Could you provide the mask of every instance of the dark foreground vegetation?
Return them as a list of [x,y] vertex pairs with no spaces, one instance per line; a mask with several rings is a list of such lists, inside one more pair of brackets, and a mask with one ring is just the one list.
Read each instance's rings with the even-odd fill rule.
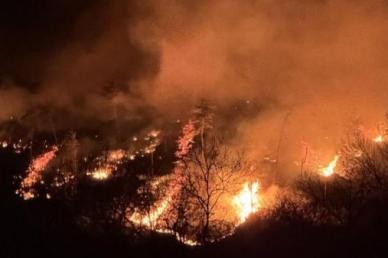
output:
[[[388,145],[384,143],[376,144],[356,132],[341,151],[342,161],[339,168],[341,172],[323,182],[319,175],[305,171],[288,194],[278,198],[278,203],[272,208],[252,218],[236,230],[235,234],[215,243],[199,247],[189,247],[178,242],[171,236],[143,231],[139,232],[123,227],[105,219],[103,213],[99,213],[99,209],[105,209],[104,200],[96,191],[92,196],[73,199],[49,199],[39,198],[29,201],[24,201],[15,194],[15,176],[27,167],[27,154],[17,155],[8,149],[3,149],[0,154],[1,180],[0,194],[1,202],[1,224],[2,240],[0,246],[0,257],[387,257],[388,251],[387,241],[388,223]],[[85,213],[85,208],[95,215],[87,218],[79,215]],[[85,207],[85,202],[97,202]]]

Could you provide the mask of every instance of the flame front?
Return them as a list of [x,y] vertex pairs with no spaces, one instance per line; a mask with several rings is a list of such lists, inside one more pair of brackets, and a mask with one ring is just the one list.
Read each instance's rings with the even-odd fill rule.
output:
[[137,225],[143,226],[150,229],[153,229],[156,225],[159,219],[167,210],[169,206],[171,200],[171,196],[167,196],[159,202],[148,214],[142,214],[138,212],[133,213],[130,217],[129,220],[133,223]]
[[31,199],[35,197],[35,192],[34,194],[33,186],[37,183],[42,179],[42,174],[45,170],[49,164],[55,157],[58,150],[58,146],[53,146],[52,148],[43,154],[32,160],[32,161],[27,171],[27,176],[22,180],[20,188],[15,192],[26,200]]
[[329,177],[333,175],[334,174],[338,159],[339,159],[339,155],[336,155],[332,161],[330,162],[328,166],[323,168],[320,170],[322,175],[325,177]]
[[233,199],[233,203],[235,204],[239,218],[240,222],[241,223],[245,222],[250,215],[257,212],[260,207],[260,203],[258,193],[259,187],[259,183],[257,182],[252,183],[250,186],[248,182],[244,184],[243,188]]
[[[136,225],[137,225],[151,229],[160,231],[164,231],[163,226],[159,225],[160,219],[169,209],[174,197],[179,189],[176,188],[175,185],[170,182],[167,188],[165,195],[151,207],[149,211],[145,213],[138,210],[133,213],[129,216],[129,220]],[[151,182],[150,187],[150,191],[156,191],[160,184],[169,180],[169,177],[161,177]],[[175,173],[175,177],[179,174]]]

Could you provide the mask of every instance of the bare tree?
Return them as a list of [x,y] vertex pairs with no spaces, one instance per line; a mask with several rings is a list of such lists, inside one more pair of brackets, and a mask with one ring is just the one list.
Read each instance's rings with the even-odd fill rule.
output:
[[221,200],[225,195],[236,191],[236,187],[241,185],[243,174],[249,173],[248,164],[240,153],[226,146],[224,141],[212,124],[213,115],[211,109],[206,104],[202,103],[195,111],[196,119],[191,125],[193,130],[186,129],[186,133],[191,134],[190,140],[182,137],[191,148],[184,148],[184,155],[176,155],[180,157],[177,168],[180,174],[179,176],[180,192],[185,194],[183,200],[188,211],[180,211],[186,216],[187,212],[196,214],[190,214],[188,224],[196,229],[197,239],[205,244],[215,239],[217,234],[216,228],[224,228],[223,222],[216,219],[216,210],[220,208]]
[[388,198],[388,145],[384,142],[376,142],[369,138],[360,130],[356,129],[348,133],[343,141],[340,153],[341,154],[340,163],[337,167],[335,174],[327,178],[321,176],[315,171],[311,171],[303,175],[297,183],[297,190],[306,201],[308,209],[309,217],[320,223],[332,223],[348,225],[352,224],[367,216],[371,216],[369,206],[373,204],[386,202]]

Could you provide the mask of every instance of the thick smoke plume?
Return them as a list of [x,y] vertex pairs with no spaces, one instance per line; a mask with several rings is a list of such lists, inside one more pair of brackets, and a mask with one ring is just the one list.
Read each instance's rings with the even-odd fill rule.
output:
[[385,50],[388,39],[387,23],[388,5],[383,1],[336,1],[332,0],[294,1],[261,0],[253,1],[177,1],[158,0],[138,1],[115,0],[109,1],[22,1],[31,6],[21,13],[16,4],[9,3],[1,12],[0,36],[7,39],[0,43],[0,121],[5,122],[12,118],[38,130],[51,130],[41,124],[49,118],[57,129],[70,130],[89,129],[109,123],[120,125],[106,128],[111,133],[131,133],[155,127],[163,128],[179,119],[186,119],[191,109],[202,99],[207,99],[216,105],[221,123],[234,128],[234,144],[248,149],[250,156],[261,159],[266,156],[279,159],[281,168],[293,169],[292,162],[300,158],[300,142],[305,141],[324,151],[323,157],[328,158],[336,152],[335,145],[349,121],[360,118],[366,125],[372,127],[383,117],[386,110],[388,57]]

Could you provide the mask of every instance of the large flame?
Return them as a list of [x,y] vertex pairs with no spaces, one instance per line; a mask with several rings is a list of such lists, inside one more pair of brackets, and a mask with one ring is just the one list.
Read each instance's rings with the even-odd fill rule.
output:
[[336,166],[339,158],[339,155],[336,155],[333,160],[329,163],[329,165],[325,167],[320,170],[321,174],[325,177],[329,177],[333,175],[335,171]]
[[377,136],[372,140],[376,143],[380,143],[384,142],[384,136],[383,135],[379,135]]
[[258,193],[259,187],[259,183],[257,182],[252,183],[251,185],[247,182],[243,185],[243,189],[233,198],[233,203],[234,203],[236,207],[240,222],[241,223],[245,222],[250,215],[257,212],[258,211],[260,207],[260,203]]

